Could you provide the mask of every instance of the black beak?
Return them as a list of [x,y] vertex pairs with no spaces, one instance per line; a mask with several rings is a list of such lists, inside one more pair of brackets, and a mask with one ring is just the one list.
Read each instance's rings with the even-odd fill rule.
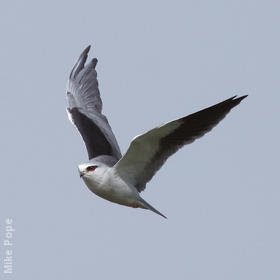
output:
[[79,170],[79,174],[80,178],[83,177],[84,173],[80,171]]

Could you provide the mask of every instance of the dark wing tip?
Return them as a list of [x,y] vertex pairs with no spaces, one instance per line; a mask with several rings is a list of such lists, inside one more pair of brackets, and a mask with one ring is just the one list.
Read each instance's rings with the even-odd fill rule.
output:
[[[237,97],[237,95],[234,96],[229,98],[217,104],[205,109],[206,110],[214,108],[217,109],[219,108],[221,110],[230,110],[234,107],[238,105],[242,100],[248,96],[249,95],[244,95],[240,97]],[[204,111],[203,109],[202,111]]]
[[89,53],[91,46],[90,44],[81,54],[80,57],[81,58],[85,56]]
[[222,120],[231,110],[233,108],[239,104],[247,95],[239,97],[236,95],[221,102],[217,104],[197,112],[187,116],[180,119],[182,122],[180,127],[173,131],[170,135],[166,136],[162,142],[168,147],[170,141],[173,146],[175,142],[178,146],[179,145],[193,142],[196,139],[202,136],[208,132]]
[[98,64],[98,59],[97,58],[93,58],[91,61],[92,64],[95,69],[97,62]]
[[226,101],[232,101],[230,102],[232,107],[232,108],[236,106],[244,99],[249,95],[244,95],[240,97],[236,98],[238,96],[236,95],[234,96],[228,100]]
[[236,98],[237,96],[236,94],[233,98],[232,96],[232,100],[241,102],[241,101],[247,97],[248,97],[248,95],[244,95],[240,97]]
[[85,49],[84,50],[81,54],[78,60],[79,63],[80,61],[81,66],[84,67],[84,65],[87,59],[89,51],[90,51],[91,45],[90,45]]
[[70,74],[70,79],[72,78],[76,78],[74,77],[83,69],[88,56],[88,53],[91,47],[91,45],[89,45],[81,54],[78,59],[72,70]]

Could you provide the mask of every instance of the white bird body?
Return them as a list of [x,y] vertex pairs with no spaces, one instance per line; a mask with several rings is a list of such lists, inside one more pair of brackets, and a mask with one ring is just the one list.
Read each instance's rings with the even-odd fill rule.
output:
[[79,165],[79,170],[80,174],[84,174],[82,178],[89,189],[94,193],[99,196],[112,202],[127,206],[134,207],[141,207],[139,201],[139,197],[140,197],[138,192],[134,186],[125,182],[121,177],[119,177],[115,169],[110,167],[101,167],[97,168],[94,172],[94,176],[90,173],[85,172],[88,164]]
[[112,202],[131,207],[148,209],[166,218],[166,217],[140,197],[140,192],[144,190],[147,184],[166,161],[167,159],[185,145],[191,143],[208,132],[215,126],[228,114],[231,109],[239,104],[247,95],[236,98],[236,96],[230,98],[213,106],[176,120],[164,124],[134,138],[131,143],[126,153],[122,156],[116,139],[106,117],[102,113],[102,102],[98,88],[97,73],[95,69],[97,62],[96,58],[93,59],[85,66],[90,46],[84,50],[71,72],[68,82],[67,89],[68,106],[67,110],[70,121],[74,124],[79,131],[86,145],[90,162],[78,165],[80,176],[91,191],[97,195]]

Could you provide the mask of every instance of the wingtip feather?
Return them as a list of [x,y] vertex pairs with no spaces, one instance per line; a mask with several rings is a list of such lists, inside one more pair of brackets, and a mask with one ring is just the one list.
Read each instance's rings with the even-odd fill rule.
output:
[[237,95],[233,97],[232,101],[234,101],[237,106],[241,101],[247,97],[248,97],[248,95],[244,95],[240,97],[236,98],[237,96]]
[[82,56],[87,55],[89,52],[91,48],[91,45],[88,45],[84,50],[81,55]]
[[83,69],[87,59],[89,50],[90,50],[91,46],[90,44],[88,47],[84,49],[84,50],[79,57],[70,74],[70,79],[74,77],[75,79],[75,77],[81,70],[82,69]]
[[91,47],[91,45],[88,46],[88,47],[84,49],[84,50],[81,54],[78,60],[79,61],[83,60],[84,62],[86,60]]

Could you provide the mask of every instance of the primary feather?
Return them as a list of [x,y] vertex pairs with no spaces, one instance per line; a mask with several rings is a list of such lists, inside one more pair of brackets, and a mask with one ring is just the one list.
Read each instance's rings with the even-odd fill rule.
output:
[[88,153],[89,160],[101,155],[107,155],[115,157],[117,160],[121,158],[121,153],[116,139],[106,117],[102,113],[102,102],[98,87],[97,73],[95,69],[97,62],[96,58],[92,59],[85,67],[85,65],[90,47],[89,45],[82,53],[72,70],[68,81],[67,90],[68,109],[67,109],[70,119],[79,131],[85,143]]

